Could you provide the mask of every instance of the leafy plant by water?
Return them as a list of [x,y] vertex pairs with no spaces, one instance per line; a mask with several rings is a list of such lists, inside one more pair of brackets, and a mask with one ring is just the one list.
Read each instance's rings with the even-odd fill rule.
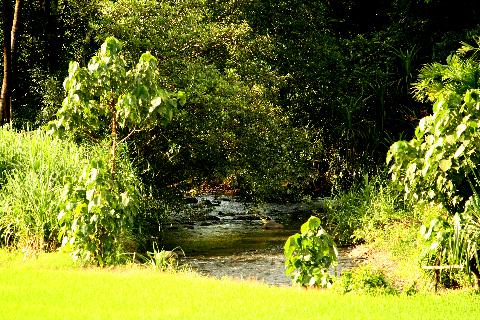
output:
[[185,266],[181,266],[179,260],[179,255],[185,256],[185,253],[181,249],[177,247],[172,250],[158,250],[155,244],[154,244],[152,252],[147,252],[147,264],[153,268],[163,271],[176,271],[180,269],[185,269]]
[[335,245],[332,239],[321,226],[321,222],[319,218],[312,216],[301,227],[301,232],[291,236],[287,239],[284,248],[286,274],[292,278],[292,283],[310,287],[317,286],[325,288],[332,287],[334,276],[329,273],[329,269],[337,265],[338,253]]
[[62,226],[60,235],[62,239],[62,246],[73,249],[73,258],[85,262],[97,262],[101,265],[113,263],[123,246],[123,242],[131,228],[135,216],[139,209],[140,196],[138,179],[136,182],[134,177],[124,177],[115,180],[115,184],[112,184],[111,177],[107,169],[108,164],[103,158],[94,159],[84,168],[83,173],[70,184],[66,185],[63,195],[61,209],[58,218]]
[[[478,48],[464,44],[457,52],[449,57],[445,65],[436,63],[425,66],[421,71],[415,87],[417,100],[427,100],[433,103],[433,114],[420,120],[413,139],[409,141],[398,141],[392,145],[387,156],[387,162],[391,162],[392,179],[404,187],[405,196],[411,199],[445,207],[446,213],[435,217],[422,226],[421,231],[425,247],[422,257],[423,262],[434,270],[436,282],[440,281],[442,270],[447,270],[449,274],[461,273],[478,269],[477,248],[479,241],[478,195],[476,189],[478,185],[477,173],[480,165],[477,149],[480,139],[479,125],[480,121],[480,91],[477,86],[480,72],[480,65],[477,54]],[[476,38],[477,46],[480,46],[480,40]]]
[[178,103],[183,103],[185,98],[182,92],[173,94],[159,87],[157,59],[148,52],[142,54],[138,62],[132,69],[127,71],[127,64],[121,53],[122,43],[113,37],[108,37],[97,54],[92,57],[87,67],[82,67],[76,62],[70,62],[69,74],[64,83],[67,95],[57,115],[57,119],[50,123],[50,132],[60,134],[65,131],[78,134],[82,137],[95,143],[107,141],[111,153],[100,154],[88,164],[80,175],[70,181],[66,188],[63,199],[64,207],[58,218],[63,225],[62,232],[62,244],[71,248],[75,259],[79,258],[85,262],[93,262],[102,265],[115,262],[122,244],[121,238],[132,229],[134,218],[139,212],[139,184],[137,180],[119,176],[117,167],[119,147],[135,133],[160,125],[166,125],[173,117]]
[[391,146],[387,156],[387,162],[391,164],[392,179],[404,187],[405,195],[416,200],[420,200],[429,202],[440,203],[449,210],[452,216],[456,211],[462,211],[465,203],[472,194],[468,185],[471,169],[478,170],[480,159],[476,150],[480,140],[479,122],[480,118],[480,91],[478,87],[478,76],[480,72],[480,64],[475,55],[466,59],[464,54],[474,49],[464,46],[455,54],[449,57],[446,64],[434,63],[426,66],[421,70],[418,81],[415,85],[416,98],[421,101],[427,100],[433,103],[433,114],[421,119],[415,131],[415,137],[409,141],[398,141]]
[[371,177],[365,173],[362,181],[347,191],[336,194],[333,198],[327,199],[324,211],[321,215],[322,224],[325,228],[338,244],[343,245],[350,245],[361,242],[374,240],[386,225],[390,224],[395,221],[400,221],[411,218],[412,212],[406,208],[405,204],[401,197],[403,195],[394,186],[381,175]]

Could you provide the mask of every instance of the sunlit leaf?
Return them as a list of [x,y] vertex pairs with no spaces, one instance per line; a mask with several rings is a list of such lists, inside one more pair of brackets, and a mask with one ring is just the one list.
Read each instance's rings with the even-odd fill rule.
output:
[[456,151],[454,155],[454,158],[458,158],[463,155],[465,148],[466,147],[462,144]]
[[439,167],[440,167],[442,171],[446,172],[450,169],[452,165],[452,161],[449,159],[444,159],[439,162]]

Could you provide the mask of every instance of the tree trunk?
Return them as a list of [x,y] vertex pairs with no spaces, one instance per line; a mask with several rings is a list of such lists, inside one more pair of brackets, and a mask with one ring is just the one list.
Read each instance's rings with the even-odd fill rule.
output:
[[117,134],[117,112],[115,108],[115,101],[112,97],[112,99],[110,103],[110,110],[112,113],[111,131],[112,145],[112,151],[111,149],[112,155],[111,173],[112,175],[112,187],[115,180],[116,168],[117,146],[118,141],[116,140],[118,139]]
[[13,16],[9,0],[3,0],[3,10],[2,14],[4,39],[3,43],[4,53],[4,70],[2,87],[0,97],[0,125],[11,122],[12,109],[11,99],[13,87],[13,58],[15,54],[15,47],[22,3],[21,0],[16,0]]
[[[16,59],[15,61],[16,53],[16,44],[18,27],[20,19],[21,8],[22,4],[22,0],[16,0],[15,5],[14,15],[12,24],[11,37],[11,63],[10,86],[11,93],[15,87],[16,81]],[[12,120],[12,107],[11,98],[12,94],[10,94],[10,103],[9,101],[10,111],[9,113],[10,117],[10,123]]]
[[11,72],[11,37],[12,17],[10,5],[10,0],[3,0],[2,16],[3,24],[3,51],[4,67],[3,80],[0,98],[0,125],[10,122],[10,106],[11,98],[10,100],[11,92],[10,84],[11,80],[10,78]]
[[[18,27],[20,19],[21,5],[22,7],[22,0],[16,0],[15,5],[14,15],[13,17],[11,33],[11,52],[12,56],[14,56],[16,47],[15,48],[16,43]],[[12,60],[13,62],[13,57]]]

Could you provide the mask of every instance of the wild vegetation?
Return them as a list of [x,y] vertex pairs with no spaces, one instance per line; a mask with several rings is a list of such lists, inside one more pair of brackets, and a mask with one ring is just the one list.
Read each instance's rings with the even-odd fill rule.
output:
[[[2,7],[3,78],[0,109],[0,246],[30,254],[62,248],[83,264],[104,266],[144,259],[161,270],[174,269],[176,252],[165,252],[152,240],[174,207],[182,207],[186,195],[197,195],[206,190],[237,195],[255,205],[266,201],[297,202],[324,198],[324,205],[285,243],[286,273],[300,286],[331,288],[341,293],[361,292],[375,295],[412,294],[429,286],[430,282],[449,288],[469,287],[480,282],[480,182],[478,149],[480,138],[480,4],[473,0],[316,1],[288,0],[241,1],[193,0],[170,1],[158,0],[68,0],[28,2],[5,0]],[[343,272],[340,279],[328,272],[338,260],[336,245],[364,247],[369,264]],[[375,266],[375,254],[389,259]]]

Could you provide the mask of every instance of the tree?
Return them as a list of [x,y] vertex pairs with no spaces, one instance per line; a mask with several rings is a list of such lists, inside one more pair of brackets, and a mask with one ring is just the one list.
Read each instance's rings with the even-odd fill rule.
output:
[[74,257],[87,262],[94,262],[101,265],[115,261],[115,254],[121,244],[120,238],[133,222],[139,199],[138,190],[124,178],[116,175],[117,152],[119,144],[130,138],[135,134],[158,124],[165,125],[172,120],[178,102],[184,103],[185,96],[181,91],[176,94],[170,93],[159,86],[157,65],[157,59],[147,52],[142,55],[135,67],[127,71],[127,64],[121,54],[122,43],[113,37],[108,37],[97,54],[89,62],[87,67],[82,67],[76,62],[70,62],[69,74],[64,83],[67,95],[57,115],[57,119],[50,124],[50,132],[60,134],[66,131],[98,143],[106,138],[110,145],[110,153],[108,157],[101,156],[94,158],[79,177],[73,179],[66,189],[63,210],[58,217],[64,225],[63,230],[64,237],[63,244],[73,247]]

